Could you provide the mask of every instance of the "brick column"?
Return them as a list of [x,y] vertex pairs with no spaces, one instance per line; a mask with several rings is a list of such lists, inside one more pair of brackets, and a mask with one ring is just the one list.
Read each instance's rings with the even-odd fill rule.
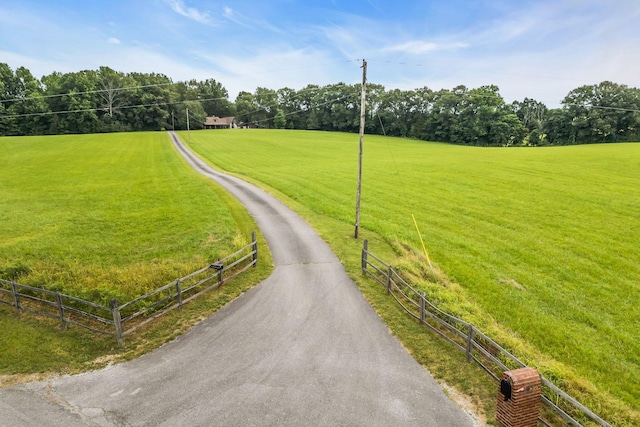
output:
[[541,388],[541,379],[539,373],[534,369],[527,367],[520,369],[504,372],[501,378],[496,417],[498,422],[507,427],[536,427],[539,413]]

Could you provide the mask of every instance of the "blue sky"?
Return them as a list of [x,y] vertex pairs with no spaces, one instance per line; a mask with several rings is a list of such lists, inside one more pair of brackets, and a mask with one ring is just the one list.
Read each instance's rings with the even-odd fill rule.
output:
[[570,89],[607,80],[635,87],[640,87],[640,31],[640,2],[636,0],[340,0],[226,0],[111,0],[107,2],[71,0],[3,0],[0,4],[0,62],[29,68],[37,78],[55,71],[65,72],[109,66],[119,71],[158,72],[177,80],[214,78],[226,87],[233,101],[240,90],[254,91],[256,87],[299,89],[307,84],[356,83],[361,80],[360,59],[368,59],[368,80],[392,88],[409,89],[426,86],[436,90],[463,84],[470,88],[495,83],[507,102],[530,97],[556,108]]

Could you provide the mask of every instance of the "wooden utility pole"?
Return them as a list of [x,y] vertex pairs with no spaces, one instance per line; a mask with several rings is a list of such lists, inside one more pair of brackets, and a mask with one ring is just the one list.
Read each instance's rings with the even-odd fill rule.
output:
[[187,107],[186,109],[186,120],[187,124],[188,138],[188,142],[190,145],[190,135],[189,118],[189,111]]
[[356,201],[356,209],[355,230],[354,237],[357,239],[359,235],[360,215],[361,188],[362,174],[363,139],[365,126],[365,112],[366,90],[366,80],[367,62],[363,59],[362,63],[363,75],[362,80],[360,121],[359,144],[359,154],[358,175],[358,179]]

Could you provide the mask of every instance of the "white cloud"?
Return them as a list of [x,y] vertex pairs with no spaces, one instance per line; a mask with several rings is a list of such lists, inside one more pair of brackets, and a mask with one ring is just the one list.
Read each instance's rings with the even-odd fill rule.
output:
[[438,51],[459,49],[468,47],[468,44],[459,42],[450,44],[429,42],[415,40],[384,48],[383,51],[395,52],[399,52],[417,55]]
[[[388,87],[411,89],[426,86],[434,90],[449,89],[461,84],[471,88],[495,83],[507,102],[528,97],[544,102],[551,108],[556,108],[569,91],[583,85],[596,84],[604,80],[610,80],[631,86],[638,86],[637,70],[640,65],[640,58],[633,54],[638,37],[633,33],[633,23],[640,19],[640,9],[606,8],[592,1],[556,0],[553,5],[543,2],[515,10],[493,21],[487,20],[468,27],[463,31],[442,32],[420,41],[420,37],[407,38],[402,32],[388,31],[385,35],[390,42],[381,43],[374,31],[371,37],[355,37],[347,25],[329,37],[338,49],[353,48],[361,49],[364,57],[379,60],[370,62],[369,73],[371,79]],[[370,47],[375,42],[384,47],[375,52]],[[376,28],[370,25],[367,33]]]
[[252,29],[261,28],[277,33],[281,34],[285,33],[282,30],[263,20],[252,19],[245,15],[241,14],[226,5],[223,9],[223,17],[228,20],[244,27]]
[[169,5],[176,13],[200,23],[207,24],[211,23],[209,15],[207,12],[202,12],[194,8],[186,6],[183,0],[166,0]]
[[373,45],[375,42],[372,38],[376,31],[365,31],[363,26],[350,26],[335,26],[319,27],[319,29],[326,39],[331,43],[333,48],[337,50],[346,58],[354,59],[361,57],[370,57],[369,53],[373,51]]
[[7,63],[11,68],[15,69],[21,66],[25,67],[31,71],[35,78],[39,78],[44,75],[50,73],[49,64],[44,61],[20,54],[4,50],[0,50],[0,56],[3,62]]
[[[553,0],[553,8],[548,0],[523,7],[505,8],[512,11],[451,30],[446,27],[432,34],[425,26],[338,13],[328,14],[308,22],[283,20],[264,11],[217,4],[218,17],[205,13],[195,0],[163,0],[165,7],[156,14],[141,13],[139,28],[114,27],[111,22],[71,25],[60,16],[23,11],[29,19],[17,19],[18,13],[5,11],[0,5],[0,30],[16,35],[1,46],[0,57],[12,67],[26,66],[38,77],[56,71],[65,72],[109,66],[119,71],[158,72],[177,80],[214,78],[227,88],[232,99],[242,90],[252,91],[259,86],[275,89],[286,87],[300,88],[308,84],[357,83],[361,77],[360,62],[346,62],[364,57],[369,61],[368,76],[370,81],[391,88],[411,89],[426,86],[436,90],[463,84],[471,88],[486,84],[496,84],[507,101],[532,97],[555,108],[570,89],[607,80],[636,87],[640,86],[637,70],[640,66],[640,56],[634,55],[638,39],[633,23],[640,19],[640,8],[604,7],[595,0]],[[210,41],[225,39],[212,54]],[[192,20],[209,25],[184,25]],[[104,47],[98,52],[93,49],[98,43]],[[177,13],[191,20],[175,19]],[[41,34],[52,35],[43,40]]]
[[234,100],[239,91],[253,92],[257,87],[266,87],[274,90],[286,87],[299,89],[309,84],[325,85],[344,81],[344,67],[353,67],[353,80],[346,83],[356,83],[361,73],[358,69],[358,65],[349,64],[345,61],[338,61],[328,52],[306,49],[292,49],[286,46],[274,46],[273,51],[278,53],[262,53],[255,55],[241,56],[219,55],[206,56],[201,54],[200,58],[212,64],[216,70],[213,77],[224,85],[230,94],[230,99]]

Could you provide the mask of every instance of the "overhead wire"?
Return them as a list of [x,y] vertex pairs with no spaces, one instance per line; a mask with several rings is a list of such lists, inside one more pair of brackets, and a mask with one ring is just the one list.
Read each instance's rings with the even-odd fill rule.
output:
[[[324,86],[310,87],[306,87],[297,91],[291,99],[297,99],[301,96],[306,92],[316,91],[330,87],[338,87],[349,86],[344,83],[336,83],[338,84]],[[263,112],[266,110],[263,108],[259,108],[259,109],[248,112],[242,114],[250,115]],[[307,111],[307,109],[301,109],[296,111],[284,114],[287,116],[301,112]],[[267,95],[272,96],[277,98],[279,95],[276,90],[272,94],[260,94],[263,95]],[[252,122],[258,123],[266,121],[273,120],[273,118],[268,118]],[[316,106],[323,106],[338,100],[330,101]],[[347,98],[349,96],[345,96],[339,99]],[[256,96],[252,94],[254,97]]]
[[[24,98],[16,98],[0,100],[1,103],[27,101],[38,99],[46,99],[74,95],[82,95],[109,92],[116,92],[153,87],[176,85],[187,82],[166,82],[162,83],[95,90],[55,94]],[[80,109],[29,113],[10,115],[0,115],[0,119],[4,119],[88,112],[105,111],[105,107],[100,108]],[[115,111],[136,108],[142,108],[156,106],[183,104],[189,102],[202,102],[216,100],[228,100],[228,96],[211,98],[178,101],[119,106],[114,108]],[[284,117],[287,117],[343,100],[351,95],[346,95],[304,108],[286,113]],[[629,112],[640,112],[638,109],[612,107],[592,105],[563,103],[562,105],[567,106]],[[306,87],[295,91],[294,96],[287,101],[297,100],[308,91],[317,91],[331,86],[335,87],[348,86],[344,82],[333,85]],[[416,219],[412,212],[413,223],[418,233],[423,250],[431,269],[434,270]],[[396,161],[390,146],[388,147],[397,177],[402,181]],[[422,67],[425,65],[385,60],[385,63]],[[497,96],[505,100],[498,92],[494,94],[474,94],[475,96],[488,98]],[[252,121],[256,123],[263,123],[271,121],[276,117],[266,117],[268,118]],[[376,112],[379,121],[384,135],[387,135],[380,115]],[[409,206],[409,200],[405,186],[401,184],[406,202]],[[264,111],[264,107],[244,114],[250,115]],[[275,91],[266,95],[272,96],[277,99],[279,94]],[[354,62],[358,60],[339,61],[342,62]]]
[[[488,74],[500,75],[504,75],[552,80],[562,80],[579,82],[583,84],[590,84],[587,81],[568,77],[550,76],[515,73],[510,73],[493,71]],[[601,106],[597,105],[556,102],[551,102],[550,104],[565,106],[574,106],[586,108],[608,110],[612,110],[632,112],[640,112],[640,109],[635,109]],[[426,64],[398,61],[385,60],[375,59],[375,58],[368,61],[417,67],[425,67]],[[468,71],[470,69],[465,68],[445,66],[446,67],[435,64],[429,64],[430,68],[454,69]],[[512,103],[519,100],[510,98],[506,98],[498,93],[498,94],[505,102],[509,101]],[[496,95],[485,95],[475,94],[475,96],[488,98]],[[467,91],[474,89],[468,89]]]
[[[87,112],[106,111],[107,107],[102,107],[98,108],[82,109],[70,110],[56,111],[40,112],[11,115],[0,115],[0,119],[5,119],[25,117],[41,116]],[[170,105],[179,104],[183,104],[189,102],[202,102],[216,100],[226,100],[226,97],[216,97],[214,98],[209,98],[190,100],[186,100],[170,102],[129,105],[114,107],[113,111],[135,108],[142,108],[146,107]]]
[[[152,84],[130,86],[115,88],[75,92],[72,91],[63,93],[37,96],[15,98],[0,100],[0,103],[17,102],[22,102],[40,99],[47,99],[75,95],[82,95],[109,92],[118,92],[122,91],[155,87],[176,85],[189,83],[187,82],[167,82]],[[6,115],[0,116],[0,118],[25,117],[43,114],[65,114],[77,112],[99,111],[103,108],[97,108],[95,109],[89,109],[69,110],[58,112],[29,113],[17,115]],[[634,109],[593,105],[561,103],[559,105],[570,106],[574,106],[584,108],[633,112],[640,112],[640,109]],[[393,64],[420,67],[426,66],[424,64],[398,61],[371,59],[370,61],[375,61]],[[313,87],[310,88],[306,87],[296,91],[294,98],[296,98],[306,91],[323,89],[329,86],[337,86],[348,85],[344,83],[336,83],[338,84]],[[499,96],[504,100],[508,100],[498,93],[485,95],[479,94],[474,94],[474,96],[488,98]],[[349,59],[349,60],[335,61],[332,63],[344,63],[361,61]],[[283,69],[266,71],[261,73],[251,73],[242,75],[250,75],[281,71]],[[542,76],[535,76],[533,77],[563,79],[558,77]],[[118,107],[125,108],[142,107],[146,105],[138,105],[129,107]],[[512,73],[502,73],[496,72],[493,74],[514,74]],[[257,110],[249,113],[256,113],[263,110]],[[167,105],[165,102],[157,105]],[[430,67],[437,67],[437,65],[430,65]],[[474,89],[468,89],[466,93]],[[510,102],[518,101],[514,99]],[[578,80],[574,79],[565,79],[568,80]],[[277,92],[274,96],[278,96]]]
[[[75,92],[71,91],[63,93],[35,96],[15,98],[0,100],[0,104],[11,102],[22,102],[40,99],[48,99],[67,96],[91,94],[139,89],[162,86],[167,86],[183,84],[187,84],[189,82],[166,82],[154,84],[130,86],[118,88],[102,89]],[[52,112],[45,112],[29,113],[10,115],[0,115],[0,118],[12,118],[36,116],[41,115],[64,114],[98,111],[104,110],[106,108],[95,108],[91,109],[84,109],[68,110]],[[156,105],[167,105],[171,103],[156,103],[152,104],[144,105],[143,104],[125,107],[118,107],[119,109],[149,106]],[[241,74],[236,76],[244,76],[261,74],[282,71],[282,68],[278,70],[271,70],[258,73]],[[319,86],[315,88],[304,88],[296,91],[296,96],[307,90],[318,90],[324,87]],[[331,63],[344,63],[355,62],[359,60],[348,59],[348,60],[335,61]],[[310,68],[308,67],[297,67],[296,69]],[[339,83],[335,86],[344,85],[344,83]],[[175,103],[181,103],[186,101],[178,101]],[[258,110],[251,113],[259,112],[263,110]],[[294,68],[287,68],[288,71]],[[203,99],[198,101],[207,101]]]
[[73,91],[63,93],[47,95],[35,96],[31,97],[14,98],[10,99],[0,100],[0,103],[12,102],[27,101],[41,99],[45,99],[68,96],[73,95],[81,95],[99,93],[113,91],[119,91],[154,87],[171,85],[175,85],[181,83],[168,82],[170,83],[165,82],[165,83],[132,86],[116,88],[95,90],[87,91],[73,92]]

